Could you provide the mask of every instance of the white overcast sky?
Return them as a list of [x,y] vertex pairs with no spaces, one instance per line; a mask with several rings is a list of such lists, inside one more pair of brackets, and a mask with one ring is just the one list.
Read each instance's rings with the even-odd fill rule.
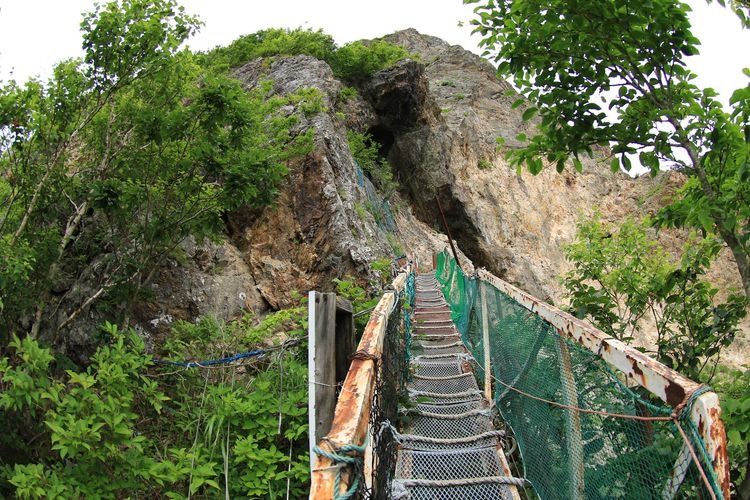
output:
[[[288,0],[275,2],[251,0],[181,0],[188,12],[199,16],[206,25],[190,43],[191,48],[206,49],[218,45],[225,45],[241,35],[272,27],[298,27],[321,28],[341,44],[358,39],[378,37],[403,28],[413,27],[423,33],[433,35],[479,53],[476,36],[472,37],[468,21],[472,18],[472,8],[462,4],[461,0]],[[54,63],[63,59],[81,54],[79,26],[82,12],[91,9],[94,0],[0,0],[0,81],[12,77],[21,82],[32,76],[47,77]],[[689,0],[694,10],[692,17],[694,34],[702,41],[701,55],[691,59],[690,66],[699,76],[699,85],[713,87],[720,91],[726,103],[732,90],[749,83],[740,71],[744,67],[750,67],[750,30],[742,30],[737,19],[732,14],[715,3],[709,6],[702,0]]]

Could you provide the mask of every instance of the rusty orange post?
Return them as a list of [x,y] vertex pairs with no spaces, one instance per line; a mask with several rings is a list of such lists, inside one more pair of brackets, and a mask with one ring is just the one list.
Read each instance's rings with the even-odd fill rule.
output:
[[[363,446],[369,430],[371,408],[377,377],[377,363],[382,353],[389,314],[398,298],[398,294],[405,286],[407,274],[412,271],[408,265],[406,271],[399,274],[392,284],[396,292],[388,292],[384,294],[372,312],[343,385],[336,405],[332,424],[328,435],[318,442],[318,447],[326,452],[335,454],[338,448],[348,445]],[[334,496],[334,488],[337,474],[342,474],[338,493],[344,493],[353,481],[351,468],[334,463],[330,458],[320,455],[317,459],[312,474],[311,488],[309,498],[317,500],[331,500]]]

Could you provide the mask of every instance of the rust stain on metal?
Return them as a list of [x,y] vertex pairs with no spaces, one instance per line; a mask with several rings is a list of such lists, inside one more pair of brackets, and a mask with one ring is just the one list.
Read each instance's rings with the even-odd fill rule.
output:
[[717,473],[720,488],[724,494],[725,498],[729,498],[730,484],[729,466],[727,450],[727,441],[725,429],[721,417],[721,411],[720,407],[711,407],[707,410],[709,421],[709,428],[707,433],[713,446],[711,457],[712,466]]
[[[375,359],[379,359],[382,352],[387,322],[387,315],[397,297],[394,292],[387,292],[382,297],[371,315],[358,347],[361,357],[353,359],[341,390],[335,409],[333,421],[328,435],[319,442],[318,446],[329,451],[334,451],[328,443],[334,443],[340,446],[348,444],[363,445],[368,428],[376,377],[376,368]],[[334,463],[322,455],[317,461],[317,469],[313,471],[310,493],[310,499],[329,499],[334,497],[334,487],[337,471],[332,468]],[[404,288],[409,267],[403,272],[393,281],[393,287],[397,292]],[[351,481],[351,473],[346,467],[342,472],[342,479],[340,487],[345,489]]]
[[668,381],[664,391],[666,396],[666,401],[670,406],[674,407],[681,403],[684,399],[686,394],[685,387],[672,381]]

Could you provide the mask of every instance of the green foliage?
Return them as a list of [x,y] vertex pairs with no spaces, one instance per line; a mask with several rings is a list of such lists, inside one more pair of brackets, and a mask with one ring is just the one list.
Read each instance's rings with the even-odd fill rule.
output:
[[212,466],[200,457],[183,449],[167,449],[160,457],[158,444],[143,432],[142,422],[153,418],[160,413],[167,398],[145,372],[150,359],[142,354],[144,345],[133,331],[120,332],[115,325],[106,324],[103,329],[112,342],[99,348],[93,357],[91,366],[84,372],[70,370],[57,374],[52,371],[53,356],[50,351],[28,337],[22,340],[15,338],[11,344],[15,357],[0,359],[0,385],[4,388],[0,402],[3,428],[18,431],[15,443],[2,443],[16,448],[11,463],[0,471],[0,492],[12,488],[18,498],[54,498],[111,497],[122,491],[148,491],[161,485],[173,485],[186,479],[191,469],[191,462]]
[[355,203],[354,205],[354,209],[357,215],[362,222],[366,221],[368,217],[367,216],[368,212],[364,205],[360,203]]
[[[0,436],[0,454],[7,465],[0,469],[0,494],[22,498],[94,498],[119,496],[124,492],[137,496],[216,496],[227,484],[232,497],[284,497],[289,481],[291,497],[298,498],[306,493],[308,480],[306,367],[295,351],[279,351],[242,368],[226,367],[215,370],[176,370],[171,366],[153,367],[142,342],[133,331],[121,331],[108,323],[103,331],[109,342],[98,349],[87,371],[59,370],[49,349],[43,348],[29,337],[12,340],[13,358],[0,358],[0,425],[14,431]],[[166,348],[183,359],[217,357],[247,349],[246,339],[259,339],[266,345],[277,344],[282,336],[301,336],[306,328],[303,308],[295,308],[270,314],[260,322],[244,321],[227,325],[207,317],[195,324],[177,324]]]
[[337,77],[354,81],[367,77],[380,70],[391,66],[399,60],[409,57],[409,53],[401,47],[379,40],[366,44],[359,42],[353,42],[338,48],[331,37],[320,30],[315,31],[299,28],[293,30],[285,29],[269,29],[241,37],[226,47],[219,47],[200,56],[200,60],[203,65],[219,71],[224,71],[244,64],[260,57],[308,55],[327,62]]
[[331,59],[336,49],[336,45],[331,36],[324,33],[320,30],[316,31],[308,29],[297,28],[292,30],[286,29],[272,29],[262,30],[252,34],[242,36],[226,47],[218,47],[200,56],[204,65],[220,70],[226,70],[243,65],[260,57],[281,56],[291,56],[303,54],[327,61]]
[[373,140],[370,134],[364,134],[348,130],[347,133],[347,138],[352,155],[359,166],[370,178],[375,186],[380,190],[386,200],[398,189],[398,183],[393,177],[393,173],[390,165],[386,159],[380,156],[379,147],[378,143]]
[[478,162],[478,168],[481,170],[490,170],[494,167],[493,163],[489,160],[484,158],[480,158]]
[[358,91],[353,87],[346,86],[341,89],[339,96],[340,100],[345,103],[354,98],[358,97]]
[[722,410],[721,418],[724,423],[727,435],[727,445],[730,467],[730,475],[733,485],[740,485],[746,495],[750,480],[747,476],[750,458],[750,369],[739,370],[720,366],[712,383],[715,390],[719,393]]
[[[698,53],[699,40],[693,36],[688,16],[689,5],[671,0],[632,3],[622,2],[583,2],[524,0],[490,0],[475,8],[478,18],[473,21],[487,51],[498,63],[499,74],[511,77],[530,104],[522,116],[527,120],[538,114],[538,133],[523,147],[506,152],[513,165],[526,165],[533,174],[542,170],[545,160],[561,171],[571,156],[579,169],[581,155],[592,155],[592,145],[610,146],[613,154],[610,168],[631,170],[630,155],[637,155],[641,163],[655,173],[666,164],[685,173],[691,178],[672,204],[660,212],[656,222],[664,226],[688,227],[718,234],[733,252],[746,293],[750,298],[750,127],[750,86],[744,86],[732,94],[730,111],[724,110],[714,89],[695,86],[695,76],[686,67],[685,58]],[[733,9],[747,27],[748,9],[744,2],[732,2]]]
[[400,257],[407,254],[406,253],[403,246],[399,240],[398,240],[394,234],[389,232],[386,236],[388,242],[391,247],[394,257]]
[[[47,84],[32,80],[22,85],[11,81],[0,90],[0,286],[4,322],[0,331],[13,331],[22,317],[37,317],[31,331],[37,333],[42,323],[50,332],[58,332],[97,301],[106,300],[114,306],[137,297],[157,267],[186,236],[215,237],[223,230],[222,213],[242,206],[261,207],[272,202],[286,173],[285,160],[310,150],[310,133],[294,136],[290,131],[299,118],[281,109],[288,104],[296,104],[304,113],[321,111],[320,92],[305,89],[290,98],[270,97],[270,82],[248,93],[238,81],[203,69],[190,52],[178,48],[199,25],[171,0],[130,0],[98,6],[83,21],[84,59],[61,62]],[[77,281],[95,271],[100,287],[63,308],[73,312],[60,319],[61,300]]]
[[382,40],[376,40],[367,44],[358,41],[344,45],[335,52],[330,63],[335,75],[346,80],[356,80],[365,78],[383,69],[390,67],[398,61],[411,55],[402,47],[394,45]]
[[355,326],[360,335],[363,331],[369,319],[369,315],[363,313],[374,307],[379,302],[379,297],[374,296],[369,290],[359,284],[355,278],[351,276],[347,276],[342,279],[334,279],[337,294],[352,302],[354,315],[362,313],[355,317]]
[[624,341],[631,341],[641,328],[643,319],[651,321],[657,330],[657,346],[656,359],[693,379],[710,378],[704,371],[712,373],[722,348],[731,343],[737,331],[737,323],[745,314],[746,300],[742,295],[730,294],[725,303],[716,303],[715,296],[718,290],[701,279],[718,248],[717,241],[693,239],[687,243],[680,263],[673,263],[664,249],[647,235],[647,225],[628,219],[617,227],[601,223],[598,217],[578,223],[577,241],[565,248],[566,257],[573,263],[574,269],[563,277],[563,284],[570,296],[570,307],[577,317],[589,319],[609,335]]

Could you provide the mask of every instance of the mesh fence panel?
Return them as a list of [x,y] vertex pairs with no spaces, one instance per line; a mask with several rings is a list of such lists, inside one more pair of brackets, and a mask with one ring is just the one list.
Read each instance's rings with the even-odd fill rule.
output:
[[365,175],[357,163],[356,168],[358,186],[364,191],[367,200],[366,205],[367,210],[371,213],[378,226],[385,231],[393,233],[396,229],[395,220],[388,200],[383,198],[372,183]]
[[399,398],[404,391],[409,374],[409,356],[411,337],[411,321],[409,313],[413,305],[414,289],[414,273],[408,275],[404,291],[400,293],[395,307],[389,316],[387,326],[371,413],[371,424],[373,448],[373,465],[374,477],[371,491],[363,492],[364,498],[383,499],[390,499],[391,480],[396,464],[396,444],[389,433],[378,433],[382,423],[397,421]]
[[[438,256],[436,274],[451,308],[452,317],[469,352],[478,360],[484,359],[482,303],[486,303],[490,339],[489,346],[494,386],[494,402],[504,421],[514,433],[526,477],[541,498],[621,498],[644,499],[669,497],[672,493],[677,498],[709,498],[709,492],[677,429],[672,421],[643,421],[618,417],[613,414],[650,417],[671,415],[672,408],[652,399],[644,392],[626,387],[620,377],[596,354],[558,335],[554,327],[490,284],[464,275],[449,256],[444,252]],[[705,447],[691,421],[684,417],[679,423],[685,428],[709,478],[710,486],[717,498],[722,497],[710,464],[705,461]],[[561,407],[550,402],[606,413],[601,415]],[[682,482],[671,480],[682,469],[687,471]],[[482,366],[477,366],[477,376],[483,379]],[[679,488],[672,492],[671,484],[679,484]]]

